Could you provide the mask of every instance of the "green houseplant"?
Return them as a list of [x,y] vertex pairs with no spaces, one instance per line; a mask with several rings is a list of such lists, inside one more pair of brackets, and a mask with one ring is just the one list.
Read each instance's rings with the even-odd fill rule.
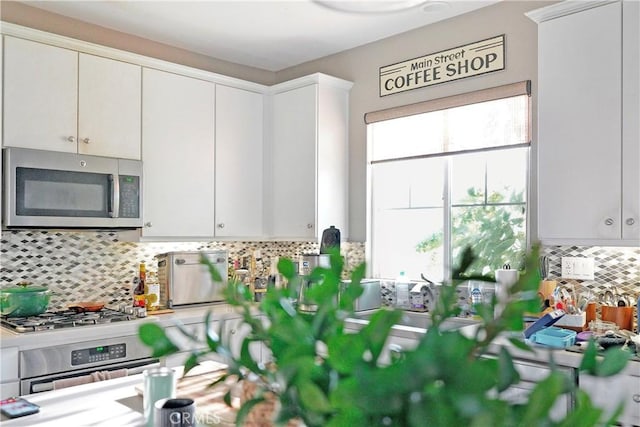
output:
[[[384,367],[378,363],[391,328],[403,313],[397,310],[381,309],[371,317],[369,323],[356,333],[347,333],[344,322],[353,312],[354,301],[363,292],[360,282],[364,274],[364,265],[357,267],[351,275],[351,284],[341,291],[343,261],[338,252],[332,252],[330,268],[316,268],[308,279],[320,282],[306,294],[319,305],[316,314],[302,313],[292,303],[301,280],[290,260],[281,259],[278,268],[290,285],[285,289],[270,289],[257,307],[244,286],[231,282],[226,291],[227,302],[238,308],[251,331],[244,340],[238,358],[231,353],[229,345],[212,326],[209,314],[204,320],[208,326],[204,350],[194,351],[185,362],[185,372],[196,366],[201,358],[212,352],[224,357],[229,365],[227,376],[255,383],[255,394],[238,410],[237,425],[241,426],[252,408],[266,399],[274,399],[280,404],[273,423],[281,426],[292,420],[299,420],[306,426],[585,426],[611,424],[613,420],[603,420],[601,410],[593,406],[587,395],[555,370],[537,385],[526,402],[512,405],[501,394],[520,380],[509,351],[505,346],[489,355],[489,348],[497,337],[507,334],[512,345],[521,349],[529,349],[517,332],[524,330],[523,315],[538,309],[536,292],[539,280],[536,249],[528,257],[526,272],[508,292],[509,300],[498,319],[493,316],[495,301],[475,307],[481,321],[475,333],[470,336],[458,330],[444,330],[441,326],[447,319],[458,314],[455,286],[474,259],[470,250],[465,250],[454,276],[454,282],[444,287],[431,315],[433,324],[426,332],[415,349],[403,353]],[[596,375],[608,376],[620,372],[630,356],[623,350],[609,349],[603,359],[596,359],[596,347],[592,341],[583,358],[581,369]],[[154,356],[165,356],[179,349],[156,324],[145,324],[140,329],[141,341],[152,347]],[[572,391],[577,391],[577,408],[562,420],[551,420],[549,413],[558,396]],[[262,364],[250,357],[249,345],[255,342],[262,343],[272,352],[273,363]],[[214,268],[208,265],[212,276],[219,279]],[[257,318],[255,314],[262,314],[266,321]]]

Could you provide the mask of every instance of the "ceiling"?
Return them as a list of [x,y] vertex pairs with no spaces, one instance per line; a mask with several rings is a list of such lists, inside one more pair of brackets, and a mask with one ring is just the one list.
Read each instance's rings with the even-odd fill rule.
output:
[[[25,4],[86,22],[223,60],[270,71],[277,71],[369,43],[493,4],[500,0],[246,0],[172,1],[138,0],[116,1],[111,0],[21,1]],[[405,6],[411,6],[405,10],[396,10]],[[379,10],[362,10],[368,7]]]

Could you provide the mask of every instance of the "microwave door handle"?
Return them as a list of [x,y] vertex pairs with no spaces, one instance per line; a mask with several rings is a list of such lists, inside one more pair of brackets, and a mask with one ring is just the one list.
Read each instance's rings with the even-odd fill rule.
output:
[[109,215],[113,218],[117,218],[119,213],[120,195],[119,184],[119,180],[117,176],[110,174],[109,176],[109,180],[111,184],[110,193],[110,198]]

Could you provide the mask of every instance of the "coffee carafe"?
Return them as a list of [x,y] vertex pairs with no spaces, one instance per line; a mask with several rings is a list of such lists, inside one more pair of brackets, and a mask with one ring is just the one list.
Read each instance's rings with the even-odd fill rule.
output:
[[301,277],[300,288],[298,296],[298,307],[300,311],[309,312],[316,312],[318,307],[314,302],[308,300],[306,295],[308,290],[318,283],[308,277],[316,267],[330,268],[330,256],[327,254],[310,254],[306,255],[302,255],[299,264],[299,274]]

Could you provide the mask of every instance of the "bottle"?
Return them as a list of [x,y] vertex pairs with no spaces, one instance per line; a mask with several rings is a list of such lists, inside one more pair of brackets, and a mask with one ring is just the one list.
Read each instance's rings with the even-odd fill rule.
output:
[[147,276],[146,280],[145,289],[145,299],[146,307],[147,311],[154,311],[159,309],[160,297],[160,285],[155,272],[150,271]]
[[133,307],[145,307],[146,305],[145,295],[146,273],[146,267],[144,262],[139,263],[139,273],[137,282],[134,290]]
[[410,309],[410,282],[406,276],[404,271],[401,271],[399,275],[395,280],[396,300],[396,307],[403,309]]
[[471,313],[476,314],[475,306],[483,303],[483,296],[482,281],[474,280],[468,280],[468,289],[469,297],[471,308]]

